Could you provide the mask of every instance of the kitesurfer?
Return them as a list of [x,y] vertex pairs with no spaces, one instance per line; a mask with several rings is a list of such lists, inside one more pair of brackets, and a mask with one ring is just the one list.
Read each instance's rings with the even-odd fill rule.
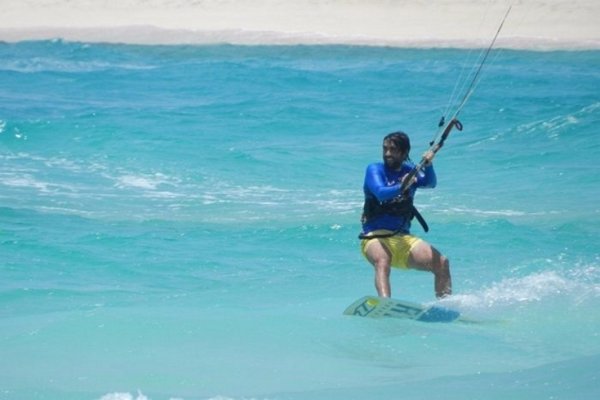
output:
[[416,166],[409,158],[410,140],[407,134],[399,131],[387,135],[383,140],[383,162],[372,163],[367,167],[364,185],[365,200],[362,217],[361,250],[366,259],[373,265],[375,274],[375,286],[380,297],[391,297],[390,277],[391,267],[404,269],[408,268],[432,272],[434,276],[435,295],[440,298],[450,295],[452,290],[449,261],[446,257],[424,240],[410,234],[411,219],[416,218],[427,232],[427,225],[412,203],[417,188],[434,188],[438,182],[432,163],[435,153],[432,149],[423,154],[422,169],[407,182],[407,176]]

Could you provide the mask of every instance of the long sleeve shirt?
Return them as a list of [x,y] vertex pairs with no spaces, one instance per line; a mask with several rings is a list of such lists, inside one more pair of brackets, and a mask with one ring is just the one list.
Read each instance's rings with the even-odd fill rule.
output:
[[[401,195],[402,179],[408,173],[416,166],[411,161],[405,161],[399,170],[394,170],[387,168],[383,162],[370,164],[367,168],[363,187],[366,201],[373,198],[380,203],[388,202],[396,198]],[[410,233],[410,219],[402,216],[383,214],[363,222],[363,233],[366,234],[375,230],[383,229],[393,231],[398,231],[404,233]],[[437,177],[434,169],[431,165],[426,167],[416,175],[416,182],[411,186],[408,195],[413,198],[417,188],[434,188],[437,183]]]

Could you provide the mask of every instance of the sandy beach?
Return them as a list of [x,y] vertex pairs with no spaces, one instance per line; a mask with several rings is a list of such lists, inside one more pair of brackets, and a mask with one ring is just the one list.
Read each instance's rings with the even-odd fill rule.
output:
[[494,34],[510,5],[512,9],[496,45],[504,47],[530,49],[600,49],[600,2],[596,0],[542,0],[492,1],[470,0],[300,0],[293,1],[273,0],[234,1],[229,0],[0,0],[0,13],[3,17],[0,32],[0,40],[10,42],[26,40],[61,39],[77,41],[152,44],[226,43],[239,44],[351,44],[414,47],[462,47],[485,46]]

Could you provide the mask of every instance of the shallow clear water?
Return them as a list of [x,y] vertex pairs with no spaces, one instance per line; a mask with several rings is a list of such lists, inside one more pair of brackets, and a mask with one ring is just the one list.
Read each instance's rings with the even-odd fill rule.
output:
[[[461,115],[464,131],[453,132],[436,160],[438,188],[418,193],[417,201],[432,230],[427,234],[413,228],[451,258],[455,296],[443,302],[484,323],[475,325],[431,324],[397,320],[370,320],[341,316],[345,307],[359,296],[374,293],[372,271],[357,250],[365,165],[379,159],[382,136],[400,128],[411,134],[414,159],[426,149],[462,70],[472,65],[478,53],[465,50],[414,50],[341,46],[138,46],[49,42],[0,44],[0,378],[0,398],[13,399],[226,399],[437,399],[533,399],[562,398],[595,399],[599,395],[600,329],[600,176],[598,127],[600,119],[600,52],[496,52],[484,72],[483,79]],[[434,302],[432,277],[424,273],[393,271],[393,297],[427,303]]]

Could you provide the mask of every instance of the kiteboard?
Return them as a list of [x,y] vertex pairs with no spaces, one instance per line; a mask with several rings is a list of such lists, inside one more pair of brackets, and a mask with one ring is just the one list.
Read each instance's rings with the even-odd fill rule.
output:
[[461,316],[460,312],[451,309],[436,305],[430,306],[426,306],[419,304],[395,299],[372,296],[364,296],[351,304],[344,312],[345,315],[373,318],[399,318],[410,319],[425,322],[474,322]]

